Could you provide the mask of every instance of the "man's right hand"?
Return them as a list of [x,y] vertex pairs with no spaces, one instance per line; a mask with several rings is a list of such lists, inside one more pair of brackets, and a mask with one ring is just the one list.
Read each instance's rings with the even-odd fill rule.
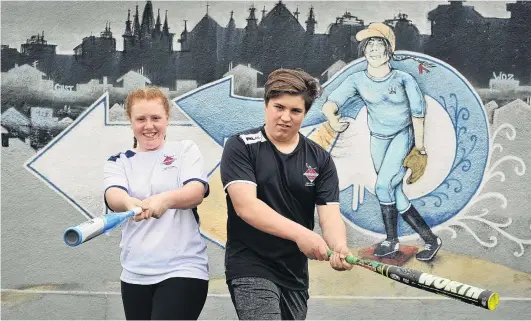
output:
[[326,243],[322,237],[318,234],[310,230],[306,230],[297,237],[296,243],[301,252],[303,252],[309,259],[313,259],[321,261],[328,261],[329,259],[327,252],[328,251],[328,247]]

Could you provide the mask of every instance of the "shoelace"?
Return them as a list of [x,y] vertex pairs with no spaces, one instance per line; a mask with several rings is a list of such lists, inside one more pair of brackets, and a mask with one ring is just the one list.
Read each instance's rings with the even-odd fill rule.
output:
[[391,242],[386,240],[382,242],[381,245],[384,246],[389,247],[391,244]]
[[429,250],[427,251],[431,250],[432,245],[430,244],[425,244],[425,250]]

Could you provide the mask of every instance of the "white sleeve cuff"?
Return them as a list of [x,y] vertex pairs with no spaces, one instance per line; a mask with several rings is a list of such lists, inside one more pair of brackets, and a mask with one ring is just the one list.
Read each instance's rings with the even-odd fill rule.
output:
[[246,180],[236,180],[232,181],[226,184],[223,189],[226,190],[228,187],[229,186],[235,183],[242,183],[251,184],[256,186],[258,185],[254,182]]

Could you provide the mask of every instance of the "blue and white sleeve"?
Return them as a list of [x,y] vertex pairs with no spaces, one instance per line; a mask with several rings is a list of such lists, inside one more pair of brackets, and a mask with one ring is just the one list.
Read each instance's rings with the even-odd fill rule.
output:
[[204,184],[205,190],[204,197],[207,197],[209,193],[209,186],[208,182],[207,173],[205,172],[203,156],[198,147],[193,141],[188,140],[184,142],[185,145],[183,149],[180,176],[180,181],[183,186],[190,182],[194,181],[198,181]]
[[357,94],[357,90],[355,86],[354,75],[351,75],[344,80],[340,85],[329,94],[327,100],[335,103],[339,108],[350,98]]
[[112,210],[108,205],[105,195],[106,191],[111,188],[119,188],[129,193],[129,187],[128,180],[125,173],[124,165],[119,154],[111,156],[105,163],[104,166],[104,198],[105,204],[108,208]]

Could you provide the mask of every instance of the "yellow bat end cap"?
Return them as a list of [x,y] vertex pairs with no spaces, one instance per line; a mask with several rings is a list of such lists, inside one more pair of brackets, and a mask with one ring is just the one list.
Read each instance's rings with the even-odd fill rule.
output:
[[488,300],[488,309],[491,310],[495,310],[497,306],[499,303],[499,295],[500,294],[496,293],[491,294],[491,295]]

